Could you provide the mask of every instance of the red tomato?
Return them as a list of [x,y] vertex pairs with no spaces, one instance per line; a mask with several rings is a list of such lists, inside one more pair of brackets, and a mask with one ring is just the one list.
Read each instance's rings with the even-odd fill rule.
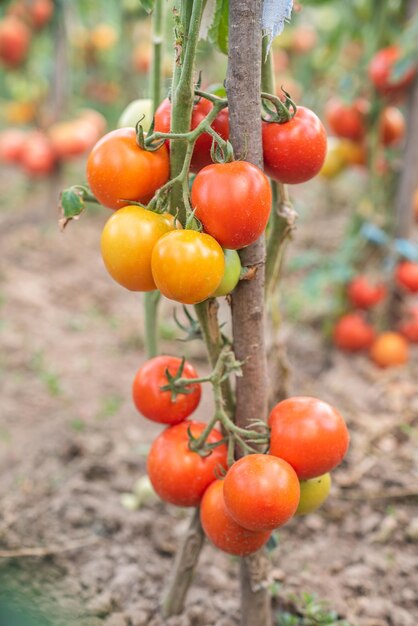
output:
[[275,456],[264,454],[251,454],[240,459],[229,469],[224,481],[224,495],[227,511],[238,524],[252,531],[270,531],[283,525],[295,514],[299,503],[300,495],[300,487],[298,478],[293,468],[284,460]]
[[[158,423],[169,424],[176,424],[181,422],[193,413],[199,404],[201,396],[201,385],[197,383],[187,386],[188,394],[179,393],[173,401],[171,391],[161,391],[161,387],[167,385],[166,369],[173,376],[177,373],[181,364],[180,358],[163,355],[150,359],[137,371],[133,384],[133,401],[138,411],[147,418]],[[181,376],[189,379],[198,377],[196,370],[186,361]]]
[[154,246],[151,259],[152,274],[157,287],[165,297],[186,304],[195,304],[209,298],[221,283],[225,269],[224,253],[221,247],[214,238],[206,234],[191,230],[182,230],[169,233],[161,237]]
[[407,342],[403,336],[395,332],[385,332],[377,337],[370,350],[370,357],[379,367],[383,368],[401,365],[407,362],[409,357],[409,351]]
[[365,276],[358,276],[349,283],[347,291],[350,302],[355,306],[362,309],[368,309],[373,307],[383,300],[385,297],[387,292],[385,286],[381,284],[377,285],[372,285]]
[[271,430],[270,445],[270,454],[285,460],[294,468],[300,480],[305,480],[327,473],[341,463],[348,449],[349,441],[349,434],[343,418],[334,407],[318,399],[310,397],[292,397],[277,404],[270,413],[269,424]]
[[298,107],[295,116],[289,121],[282,124],[263,122],[262,129],[264,164],[266,173],[272,178],[283,183],[295,184],[305,182],[318,174],[325,160],[327,148],[327,138],[325,128],[315,113],[304,107]]
[[33,0],[29,7],[30,16],[32,20],[33,24],[36,29],[39,29],[46,25],[51,19],[54,11],[54,4],[52,0]]
[[365,115],[366,111],[364,106],[363,101],[356,101],[350,104],[345,104],[343,100],[334,95],[326,104],[325,111],[327,122],[330,128],[337,136],[356,141],[360,140],[364,137],[366,132]]
[[165,145],[153,152],[143,150],[136,144],[136,134],[134,128],[123,128],[109,132],[96,143],[88,158],[87,167],[87,179],[92,192],[101,204],[113,209],[117,209],[130,204],[130,201],[148,202],[159,188],[168,181],[169,173],[169,157]]
[[50,174],[54,170],[56,163],[56,155],[50,141],[47,136],[40,132],[36,132],[29,135],[23,146],[20,161],[23,168],[26,173],[32,176],[44,176]]
[[31,32],[25,23],[14,15],[8,15],[0,21],[0,59],[7,67],[14,68],[20,66],[26,58],[28,53],[31,40]]
[[21,158],[23,149],[27,136],[26,132],[17,128],[10,128],[0,132],[0,161],[6,163],[18,163]]
[[418,343],[418,311],[411,311],[407,319],[399,326],[399,331],[409,342],[414,343]]
[[384,109],[380,117],[379,126],[380,139],[385,146],[391,146],[400,142],[404,137],[406,128],[405,119],[401,111],[397,107],[391,106]]
[[402,51],[397,45],[384,48],[378,51],[372,58],[368,68],[369,76],[377,91],[384,95],[395,95],[404,91],[413,80],[417,71],[416,66],[408,69],[403,76],[395,80],[392,77],[393,68],[396,63],[401,57]]
[[268,540],[271,533],[268,531],[261,531],[255,532],[244,528],[235,522],[227,510],[224,499],[223,491],[224,481],[220,480],[216,480],[208,488],[205,492],[201,502],[200,512],[200,516],[203,529],[210,541],[219,549],[229,554],[243,557],[255,552],[263,546]]
[[[210,154],[213,138],[207,133],[203,133],[196,141],[191,162],[191,172],[197,172],[207,165],[211,164],[212,160]],[[167,97],[160,105],[155,113],[155,131],[167,133],[170,132],[171,120],[171,102]],[[213,107],[212,103],[202,97],[194,106],[193,109],[190,128],[192,130],[196,128],[202,120],[206,117]],[[224,108],[217,116],[212,124],[212,128],[224,139],[228,139],[229,135],[229,121],[228,110]]]
[[372,326],[368,324],[360,313],[349,313],[342,316],[335,326],[333,337],[335,345],[342,350],[351,351],[360,351],[369,348],[375,339],[375,332]]
[[397,283],[408,291],[412,293],[418,293],[418,263],[407,261],[403,261],[397,266],[395,275]]
[[[177,506],[190,507],[198,506],[206,489],[216,478],[216,472],[227,468],[227,445],[221,444],[212,450],[210,455],[203,457],[189,449],[188,428],[196,439],[205,430],[206,424],[193,421],[185,421],[164,430],[153,442],[147,461],[147,472],[153,487],[161,499]],[[208,444],[222,441],[222,433],[213,429],[207,440]]]
[[259,168],[252,164],[244,161],[235,161],[230,163],[218,164],[213,164],[203,169],[196,177],[193,183],[191,195],[192,206],[196,209],[195,215],[202,223],[205,231],[216,239],[222,247],[230,249],[239,249],[252,243],[260,237],[265,230],[271,210],[272,198],[270,185],[266,176]]

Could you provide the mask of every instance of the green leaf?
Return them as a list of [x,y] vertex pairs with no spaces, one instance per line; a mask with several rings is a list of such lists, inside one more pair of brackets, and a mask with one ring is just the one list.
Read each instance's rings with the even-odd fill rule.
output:
[[149,13],[153,11],[155,0],[140,0],[140,3],[145,10]]
[[225,54],[228,52],[228,26],[229,4],[229,0],[216,0],[215,10],[212,23],[208,31],[208,35],[207,37],[209,42],[217,46],[219,50]]
[[71,219],[79,215],[84,210],[85,206],[84,199],[78,188],[72,187],[63,191],[61,197],[61,204],[63,211],[63,217],[67,219]]

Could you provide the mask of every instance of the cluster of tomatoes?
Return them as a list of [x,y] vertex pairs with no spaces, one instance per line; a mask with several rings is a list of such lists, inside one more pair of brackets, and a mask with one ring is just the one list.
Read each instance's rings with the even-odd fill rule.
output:
[[[337,96],[333,96],[328,102],[325,108],[325,114],[328,126],[334,136],[330,142],[327,158],[321,173],[324,177],[331,178],[337,175],[348,165],[366,165],[367,159],[367,148],[366,141],[370,125],[371,104],[366,98],[359,98],[349,104]],[[401,49],[397,46],[392,46],[379,50],[372,58],[369,65],[369,77],[377,93],[383,100],[378,121],[378,131],[380,148],[387,148],[396,146],[404,139],[406,127],[402,111],[393,104],[403,97],[407,88],[416,75],[416,68],[410,67],[400,77],[394,77],[394,67],[401,57]],[[377,164],[383,173],[387,168],[387,163],[382,152]]]
[[54,5],[53,0],[16,0],[10,4],[7,10],[6,16],[0,20],[0,61],[6,68],[11,69],[20,67],[25,61],[28,55],[30,49],[33,33],[43,28],[51,20],[54,10]]
[[[347,290],[347,295],[350,303],[356,310],[341,316],[334,329],[334,342],[337,347],[343,350],[353,352],[368,350],[372,360],[380,367],[388,367],[405,363],[409,357],[408,343],[418,343],[418,308],[411,305],[407,311],[405,319],[401,322],[397,331],[390,331],[377,334],[372,324],[366,320],[365,313],[384,301],[387,296],[387,288],[382,284],[373,284],[364,276],[358,276],[349,283]],[[410,261],[403,261],[397,265],[395,273],[395,282],[403,296],[418,294],[418,264]]]
[[[191,208],[202,229],[184,228],[169,214],[152,212],[147,204],[169,180],[169,145],[175,138],[152,150],[139,147],[134,127],[126,127],[107,133],[93,148],[87,163],[87,178],[92,192],[99,202],[115,211],[104,227],[101,243],[103,260],[110,275],[123,286],[133,291],[148,291],[158,289],[167,298],[186,304],[194,304],[213,296],[225,295],[234,289],[240,277],[241,265],[236,251],[256,241],[265,232],[272,205],[272,195],[269,180],[262,170],[247,161],[212,163],[211,153],[212,139],[209,133],[203,132],[195,142],[190,168],[195,174],[190,193]],[[326,154],[326,132],[318,117],[308,109],[299,106],[285,123],[263,122],[263,146],[265,170],[272,179],[285,183],[300,183],[308,180],[319,172]],[[171,103],[167,98],[155,112],[155,132],[166,133],[170,131]],[[194,105],[191,121],[192,131],[202,122],[213,108],[212,101],[202,97]],[[229,137],[228,108],[223,108],[214,119],[212,127],[223,141]]]
[[54,172],[59,163],[86,153],[97,141],[104,131],[106,124],[104,117],[94,109],[86,109],[80,113],[78,117],[70,121],[58,122],[49,126],[46,130],[11,127],[0,132],[0,162],[7,164],[20,166],[25,173],[32,177],[38,177],[47,176]]
[[[176,357],[160,356],[147,361],[138,371],[133,382],[133,398],[135,406],[143,416],[166,427],[153,442],[147,459],[147,471],[153,487],[162,500],[181,507],[200,507],[201,522],[207,536],[215,546],[230,554],[244,556],[256,551],[268,541],[272,531],[288,522],[295,515],[305,515],[315,510],[327,499],[331,484],[330,472],[342,461],[348,449],[349,435],[343,418],[332,406],[318,399],[309,397],[294,397],[281,402],[274,407],[269,416],[269,454],[251,454],[241,458],[228,467],[227,438],[216,428],[210,429],[201,450],[193,448],[193,443],[208,429],[206,424],[188,419],[199,404],[202,389],[196,371],[190,364]],[[180,378],[192,380],[182,391],[173,395],[167,388],[168,378],[177,376],[180,368]]]

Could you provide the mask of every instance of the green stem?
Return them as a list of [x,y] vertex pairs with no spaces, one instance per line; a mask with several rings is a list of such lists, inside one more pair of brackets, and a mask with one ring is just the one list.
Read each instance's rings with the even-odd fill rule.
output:
[[278,282],[280,273],[281,263],[284,251],[284,243],[293,228],[293,215],[291,212],[291,205],[288,193],[287,186],[276,182],[272,182],[273,200],[273,209],[269,225],[269,232],[266,251],[266,294],[270,296]]
[[160,298],[160,291],[153,291],[145,293],[144,298],[145,331],[145,346],[147,358],[154,358],[158,353],[158,305]]

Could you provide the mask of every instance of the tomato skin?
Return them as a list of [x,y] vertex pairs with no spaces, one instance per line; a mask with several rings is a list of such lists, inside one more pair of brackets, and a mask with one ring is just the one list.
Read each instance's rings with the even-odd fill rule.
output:
[[[178,394],[173,402],[171,391],[161,391],[160,387],[167,385],[166,369],[172,376],[177,373],[181,364],[181,358],[162,355],[149,360],[137,371],[133,383],[132,392],[134,404],[139,412],[146,418],[159,423],[173,425],[181,422],[191,415],[199,404],[201,397],[201,385],[197,383],[187,386],[188,394]],[[197,378],[198,374],[191,364],[185,361],[182,378]]]
[[243,161],[234,161],[229,163],[213,164],[206,167],[197,175],[193,183],[191,195],[192,206],[196,209],[195,215],[202,223],[205,231],[216,239],[222,247],[229,249],[239,249],[251,244],[259,238],[265,230],[271,210],[272,200],[271,188],[268,179],[260,169],[251,163]]
[[89,155],[87,163],[87,178],[92,192],[101,204],[112,209],[118,209],[129,204],[131,200],[138,201],[144,203],[148,202],[160,187],[167,182],[169,175],[169,158],[167,150],[164,145],[154,152],[142,150],[136,143],[135,128],[123,128],[109,132],[98,141]]
[[209,235],[190,230],[180,230],[169,233],[160,238],[153,249],[151,262],[153,278],[157,287],[163,295],[170,299],[187,304],[195,304],[204,300],[211,296],[220,283],[224,274],[225,264],[223,250],[214,238]]
[[137,124],[143,116],[145,116],[141,123],[145,131],[148,131],[153,119],[152,112],[152,99],[136,99],[129,103],[120,115],[118,122],[118,128],[129,127],[135,128]]
[[271,533],[268,531],[252,531],[244,528],[235,522],[229,513],[226,507],[223,494],[224,480],[216,480],[209,486],[205,492],[201,502],[200,513],[201,524],[205,533],[211,542],[219,549],[229,554],[243,557],[255,552],[263,546],[268,540]]
[[397,266],[395,274],[396,280],[398,284],[411,293],[418,293],[418,263],[407,261],[403,261]]
[[369,309],[375,306],[385,298],[387,291],[383,284],[375,285],[371,284],[365,276],[358,276],[349,283],[347,290],[348,297],[351,303],[355,306],[362,309]]
[[277,456],[287,461],[294,469],[300,480],[304,480],[317,477],[328,472],[341,463],[348,449],[349,443],[349,434],[343,418],[336,409],[324,401],[311,397],[292,397],[277,404],[270,413],[269,424],[271,430],[270,447],[270,454]]
[[384,108],[379,121],[379,129],[380,139],[385,146],[390,146],[395,145],[403,139],[405,135],[406,127],[405,119],[399,108],[392,106]]
[[322,123],[313,111],[304,107],[298,107],[295,116],[289,121],[282,124],[263,122],[262,129],[264,164],[266,173],[272,178],[280,182],[290,184],[296,184],[308,181],[319,173],[325,161],[327,146],[327,137],[325,129]]
[[397,332],[386,332],[379,335],[371,347],[370,352],[370,357],[376,365],[383,368],[401,365],[407,362],[409,358],[409,353],[408,344],[405,338]]
[[[196,141],[191,162],[191,171],[196,173],[206,166],[212,163],[210,152],[212,144],[212,137],[207,133],[203,133]],[[155,112],[155,131],[167,133],[170,132],[171,122],[171,101],[167,98],[165,98]],[[193,107],[190,129],[192,130],[196,128],[202,120],[206,117],[213,107],[212,103],[204,98],[201,98]],[[223,109],[217,116],[211,126],[224,139],[229,139],[229,117],[227,109]]]
[[0,60],[6,67],[15,68],[21,65],[25,60],[29,50],[31,39],[31,33],[27,25],[20,19],[12,14],[3,18],[0,22]]
[[[188,443],[188,428],[196,439],[202,433],[207,424],[194,421],[185,421],[176,425],[168,427],[154,440],[147,459],[147,472],[153,487],[161,499],[177,506],[190,507],[198,506],[206,489],[216,478],[215,472],[222,468],[227,469],[227,445],[221,444],[215,448],[209,456],[202,457],[197,453],[189,450]],[[221,433],[215,429],[210,432],[207,443],[214,443],[222,440]]]
[[9,128],[0,132],[0,162],[11,164],[20,162],[27,136],[26,132],[17,128]]
[[396,95],[403,92],[413,80],[417,70],[413,67],[408,70],[402,77],[395,81],[391,77],[393,67],[401,55],[401,51],[398,46],[394,45],[379,50],[372,58],[368,68],[369,76],[377,91],[383,95]]
[[304,481],[300,481],[300,501],[295,516],[306,515],[318,509],[327,499],[331,488],[331,477],[329,473],[324,474],[324,475]]
[[212,295],[212,297],[220,297],[225,296],[232,292],[238,284],[240,277],[242,267],[239,255],[235,250],[224,249],[225,265],[225,271],[221,283]]
[[363,316],[359,313],[349,313],[342,316],[338,321],[334,329],[333,337],[334,343],[340,349],[352,352],[364,350],[370,348],[375,338],[375,332],[372,326],[366,322]]
[[160,237],[173,230],[174,226],[170,217],[154,213],[138,206],[130,205],[115,212],[107,221],[102,232],[101,241],[101,250],[103,261],[108,272],[115,281],[131,291],[151,291],[157,288],[152,275],[151,258],[153,249]]
[[345,104],[343,100],[335,96],[327,102],[325,109],[326,120],[330,128],[337,136],[355,141],[359,141],[365,136],[366,130],[364,109],[361,102],[356,102],[349,104]]

